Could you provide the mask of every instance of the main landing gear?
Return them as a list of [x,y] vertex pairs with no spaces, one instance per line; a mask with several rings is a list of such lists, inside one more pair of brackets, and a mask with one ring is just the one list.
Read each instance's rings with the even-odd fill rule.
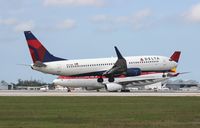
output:
[[114,80],[114,77],[109,77],[108,80],[110,82],[114,82],[115,78]]
[[162,77],[164,78],[168,76],[166,75],[164,71]]
[[130,90],[128,89],[125,89],[121,90],[121,92],[130,92]]
[[103,78],[101,77],[97,79],[97,82],[102,83],[103,82]]
[[[102,77],[101,77],[97,79],[97,82],[102,83],[104,81]],[[109,77],[108,80],[110,82],[114,82],[115,81],[114,77]]]

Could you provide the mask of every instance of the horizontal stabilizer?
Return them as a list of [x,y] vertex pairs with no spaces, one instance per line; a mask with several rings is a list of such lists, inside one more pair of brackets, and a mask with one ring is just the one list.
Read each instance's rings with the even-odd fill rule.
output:
[[45,67],[48,66],[39,61],[36,61],[34,64],[35,67]]

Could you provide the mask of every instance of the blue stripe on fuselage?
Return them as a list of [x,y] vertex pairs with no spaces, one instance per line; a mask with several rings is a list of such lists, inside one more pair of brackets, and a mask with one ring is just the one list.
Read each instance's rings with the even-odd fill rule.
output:
[[[77,76],[75,77],[82,76],[102,76],[105,71],[98,71],[96,72],[90,72],[81,74],[73,75],[69,75],[72,76]],[[170,70],[163,70],[161,71],[141,71],[144,72],[152,72],[161,73],[170,72]]]

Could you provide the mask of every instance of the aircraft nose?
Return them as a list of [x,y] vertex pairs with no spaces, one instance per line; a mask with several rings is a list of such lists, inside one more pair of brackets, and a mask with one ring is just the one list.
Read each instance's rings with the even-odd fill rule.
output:
[[55,85],[59,84],[59,80],[58,79],[54,79],[56,80],[53,80],[53,85]]
[[32,63],[31,65],[31,69],[35,70],[34,69],[34,67]]

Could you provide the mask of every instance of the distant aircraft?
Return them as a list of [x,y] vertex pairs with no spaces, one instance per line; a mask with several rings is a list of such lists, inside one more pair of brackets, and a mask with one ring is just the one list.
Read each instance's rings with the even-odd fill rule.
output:
[[108,78],[109,83],[110,82],[114,82],[116,77],[123,75],[126,77],[140,76],[143,72],[161,72],[163,73],[162,77],[166,77],[165,73],[170,72],[175,72],[176,70],[181,52],[179,51],[174,52],[174,53],[170,58],[162,56],[139,56],[123,57],[117,47],[114,47],[117,55],[117,58],[105,58],[85,59],[69,60],[58,57],[56,57],[49,52],[31,32],[32,31],[26,31],[24,32],[30,52],[33,62],[31,66],[32,69],[35,70],[45,73],[50,74],[61,76],[100,76],[97,78],[97,82],[102,83],[103,83],[105,78]]
[[105,78],[104,82],[101,83],[97,82],[98,77],[91,76],[79,77],[70,77],[60,76],[56,79],[53,82],[53,84],[57,86],[61,86],[69,88],[84,88],[87,90],[96,90],[104,88],[108,91],[112,92],[113,91],[117,91],[121,90],[122,92],[126,92],[130,91],[129,88],[130,87],[139,87],[156,83],[165,81],[171,78],[175,77],[179,75],[179,73],[165,73],[166,77],[162,77],[163,73],[157,73],[154,72],[150,73],[144,73],[138,76],[126,77],[123,76],[115,78],[115,82],[109,82],[107,78]]

